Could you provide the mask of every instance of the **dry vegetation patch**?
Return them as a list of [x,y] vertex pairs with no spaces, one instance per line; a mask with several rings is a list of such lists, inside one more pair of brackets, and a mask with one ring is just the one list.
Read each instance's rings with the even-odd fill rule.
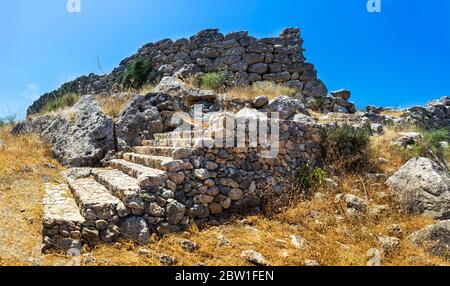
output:
[[[380,249],[379,236],[391,236],[390,227],[395,224],[401,227],[403,234],[400,238],[400,249],[394,255],[382,255],[382,265],[449,265],[448,261],[429,256],[421,249],[411,244],[407,237],[413,232],[433,223],[430,219],[408,215],[396,202],[395,195],[384,184],[384,179],[362,177],[356,174],[333,177],[339,187],[328,187],[324,184],[315,185],[308,199],[300,197],[292,200],[288,207],[250,217],[236,217],[224,225],[207,227],[201,231],[194,227],[188,232],[167,235],[160,239],[154,236],[150,244],[144,247],[129,241],[123,241],[110,245],[102,245],[90,250],[85,247],[81,259],[76,261],[68,258],[62,252],[43,256],[40,252],[43,186],[44,181],[57,182],[62,180],[58,172],[62,169],[51,157],[48,150],[36,136],[11,136],[8,127],[0,130],[0,139],[5,145],[0,155],[0,265],[160,265],[159,256],[166,255],[175,257],[178,265],[249,265],[241,256],[242,251],[251,249],[262,253],[272,265],[304,265],[306,260],[315,260],[322,265],[366,265],[368,260],[368,250],[372,248]],[[335,200],[338,193],[352,194],[366,200],[369,210],[381,205],[386,206],[386,210],[376,217],[370,213],[356,218],[345,213],[345,206]],[[378,147],[379,155],[391,160],[384,146],[396,134],[387,132],[384,136],[372,138],[371,148]],[[199,250],[188,252],[182,248],[181,243],[185,238],[199,244]],[[304,238],[307,242],[304,248],[298,248],[291,243],[292,235]],[[395,162],[389,168],[394,168]]]
[[245,87],[235,87],[228,90],[226,94],[228,98],[235,99],[253,99],[259,96],[267,96],[270,100],[283,95],[286,96],[294,96],[297,92],[295,88],[289,87],[285,85],[265,81],[267,82],[256,82],[249,86]]

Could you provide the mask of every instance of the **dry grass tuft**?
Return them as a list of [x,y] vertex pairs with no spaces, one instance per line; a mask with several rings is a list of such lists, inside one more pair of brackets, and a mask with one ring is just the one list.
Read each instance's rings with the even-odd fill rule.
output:
[[228,98],[237,99],[251,99],[255,98],[259,96],[267,96],[270,100],[275,98],[283,95],[288,96],[294,96],[297,92],[295,88],[288,87],[284,85],[271,82],[257,82],[247,87],[235,87],[228,90],[226,94]]
[[115,119],[119,118],[121,113],[126,105],[130,102],[130,100],[137,96],[136,95],[135,93],[124,93],[114,96],[106,96],[102,95],[97,97],[97,101],[98,101],[101,107],[103,113]]

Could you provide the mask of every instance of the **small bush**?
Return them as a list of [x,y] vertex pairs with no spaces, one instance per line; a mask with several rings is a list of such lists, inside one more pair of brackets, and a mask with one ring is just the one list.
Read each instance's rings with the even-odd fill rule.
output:
[[352,127],[348,125],[344,125],[340,127],[335,126],[324,128],[322,131],[324,162],[336,172],[359,171],[370,167],[370,156],[368,153],[368,149],[370,136],[367,130]]
[[199,78],[200,87],[204,89],[210,89],[215,91],[219,91],[223,89],[225,87],[226,79],[225,75],[226,75],[225,71],[220,71],[218,72],[213,72],[202,75]]
[[58,110],[66,107],[70,107],[76,104],[82,95],[75,93],[67,93],[67,94],[49,101],[44,105],[42,109],[42,113],[46,113]]
[[138,58],[128,65],[125,70],[121,78],[121,83],[123,88],[127,89],[131,88],[138,89],[142,87],[145,84],[149,82],[149,75],[153,69],[153,63],[150,59],[146,58]]
[[299,186],[304,189],[309,189],[315,185],[318,185],[316,184],[322,185],[325,181],[326,177],[326,173],[323,169],[319,168],[310,169],[312,168],[307,164],[305,164],[300,168],[299,173]]
[[405,162],[415,157],[425,157],[429,158],[433,160],[439,160],[443,161],[450,160],[450,152],[449,148],[446,148],[440,143],[445,142],[450,143],[450,129],[438,129],[440,130],[428,131],[423,134],[423,139],[419,140],[416,144],[408,146],[407,148],[400,146],[391,146],[391,152],[396,154]]

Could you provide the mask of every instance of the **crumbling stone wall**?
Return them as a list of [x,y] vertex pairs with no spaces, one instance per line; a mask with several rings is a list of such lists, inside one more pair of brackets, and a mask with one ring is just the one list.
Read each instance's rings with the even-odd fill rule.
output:
[[304,98],[318,98],[327,96],[327,88],[317,77],[317,73],[314,66],[307,62],[303,54],[302,41],[299,28],[287,28],[277,37],[259,39],[249,36],[247,32],[235,32],[224,35],[216,29],[204,30],[188,39],[184,38],[174,41],[167,39],[145,45],[135,54],[124,60],[107,76],[90,75],[81,77],[71,82],[67,83],[57,90],[45,94],[29,107],[28,114],[38,113],[49,100],[59,97],[68,92],[74,92],[82,94],[108,92],[114,90],[127,66],[135,60],[142,57],[152,59],[155,69],[154,73],[149,78],[156,76],[159,80],[164,76],[186,77],[191,74],[205,73],[221,70],[226,70],[226,84],[230,86],[239,85],[246,85],[259,81],[272,81],[289,85],[297,88]]
[[[165,234],[185,230],[193,223],[198,225],[222,223],[228,216],[234,213],[254,210],[259,207],[266,196],[278,197],[289,189],[287,182],[294,182],[297,169],[306,163],[312,166],[320,161],[320,135],[319,128],[315,123],[300,121],[280,120],[280,139],[279,152],[274,158],[264,158],[258,155],[265,149],[261,147],[206,147],[188,148],[185,155],[179,154],[183,159],[171,162],[166,171],[165,180],[158,185],[142,189],[133,201],[127,200],[124,206],[118,198],[111,199],[105,198],[105,204],[96,204],[82,207],[84,215],[89,211],[89,219],[74,215],[70,223],[61,223],[50,211],[51,218],[44,217],[44,251],[56,246],[71,248],[74,242],[90,244],[109,243],[121,237],[122,232],[142,243],[147,243],[151,233]],[[84,196],[89,195],[97,189],[97,185],[89,186],[82,178],[73,187],[85,189]],[[83,178],[103,172],[99,168],[88,172],[84,169],[79,175]],[[75,196],[78,204],[83,201],[83,197]],[[62,191],[55,194],[58,201],[62,196]],[[63,201],[59,204],[67,208],[67,204]],[[104,192],[103,196],[109,195]]]

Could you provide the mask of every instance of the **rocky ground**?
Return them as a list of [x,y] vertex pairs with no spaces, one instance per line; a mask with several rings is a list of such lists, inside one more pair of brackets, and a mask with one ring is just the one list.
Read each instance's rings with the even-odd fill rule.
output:
[[[449,156],[450,97],[443,97],[426,105],[402,109],[370,106],[364,111],[357,111],[348,90],[328,91],[314,67],[304,59],[300,29],[291,28],[283,31],[279,37],[257,39],[242,31],[225,35],[214,29],[202,31],[189,39],[165,40],[145,45],[134,55],[124,60],[107,76],[83,76],[41,97],[29,108],[26,120],[15,125],[0,123],[0,265],[362,265],[448,265],[450,256],[450,191]],[[255,148],[225,150],[220,147],[199,149],[194,144],[208,142],[202,133],[186,151],[172,147],[187,140],[174,140],[171,132],[180,126],[207,129],[214,134],[225,127],[220,124],[230,118],[262,118],[279,123],[281,131],[280,149],[276,158],[259,158],[255,155],[266,147],[257,144]],[[77,253],[54,250],[44,255],[40,246],[54,245],[50,238],[77,240],[80,248],[70,248]],[[73,179],[69,174],[79,174],[79,167],[97,168]],[[191,119],[199,105],[206,121]],[[238,207],[251,203],[244,216]],[[273,118],[271,113],[277,113],[280,120]],[[181,120],[172,120],[181,113]]]
[[[398,203],[398,193],[384,184],[386,179],[404,163],[395,153],[388,152],[387,143],[400,136],[397,131],[388,130],[385,134],[373,138],[371,144],[375,151],[374,158],[385,157],[381,169],[387,174],[375,176],[356,174],[329,178],[326,185],[316,186],[310,198],[297,200],[287,208],[267,204],[264,212],[258,215],[243,217],[237,216],[224,225],[207,227],[201,230],[193,228],[186,232],[168,235],[162,238],[152,237],[150,244],[144,246],[126,240],[110,245],[103,245],[90,249],[84,248],[80,258],[70,259],[63,253],[41,254],[41,226],[43,187],[44,182],[58,182],[62,180],[58,172],[64,169],[52,159],[48,150],[36,137],[28,135],[13,137],[3,128],[1,135],[4,150],[0,154],[0,162],[5,171],[1,175],[1,244],[0,264],[5,265],[202,265],[247,265],[256,264],[279,265],[366,265],[380,251],[382,265],[448,265],[448,261],[433,254],[442,256],[446,238],[430,248],[417,245],[437,237],[432,234],[448,228],[445,221],[421,232],[416,232],[435,223],[432,218],[417,214],[412,214]],[[438,174],[431,173],[427,178],[437,178]],[[408,172],[400,170],[402,178]],[[408,165],[416,165],[414,161]]]

